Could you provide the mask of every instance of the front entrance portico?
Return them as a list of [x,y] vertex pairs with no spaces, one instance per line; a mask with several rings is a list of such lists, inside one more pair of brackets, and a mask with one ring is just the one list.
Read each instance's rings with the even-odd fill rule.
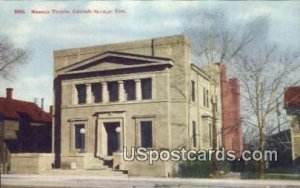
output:
[[96,146],[96,156],[105,160],[111,160],[113,157],[114,152],[118,152],[123,147],[124,143],[123,139],[124,137],[124,123],[123,119],[124,112],[118,112],[120,111],[116,112],[102,112],[98,114],[97,121]]

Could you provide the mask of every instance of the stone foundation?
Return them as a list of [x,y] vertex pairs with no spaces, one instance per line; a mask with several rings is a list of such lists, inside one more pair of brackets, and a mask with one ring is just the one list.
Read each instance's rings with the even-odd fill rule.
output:
[[14,173],[15,174],[19,173],[32,174],[38,174],[44,171],[52,169],[52,165],[54,162],[54,154],[50,153],[21,153],[17,154],[12,154],[11,157],[11,166],[10,173]]
[[162,177],[175,177],[178,170],[178,166],[176,163],[168,161],[168,162],[157,161],[155,162],[151,165],[150,166],[149,161],[142,162],[138,161],[133,161],[131,162],[127,162],[128,170],[128,175],[131,176],[143,176]]

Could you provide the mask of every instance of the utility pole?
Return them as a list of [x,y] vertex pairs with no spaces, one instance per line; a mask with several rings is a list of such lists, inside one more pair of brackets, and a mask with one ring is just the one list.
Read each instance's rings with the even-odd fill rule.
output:
[[281,130],[280,129],[280,116],[281,114],[279,109],[279,105],[280,105],[278,100],[278,96],[276,99],[276,110],[277,116],[278,128],[278,132],[279,134]]

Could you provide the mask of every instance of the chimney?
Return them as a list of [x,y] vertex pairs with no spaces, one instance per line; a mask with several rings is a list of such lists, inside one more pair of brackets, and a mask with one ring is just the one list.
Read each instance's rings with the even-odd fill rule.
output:
[[38,105],[38,100],[39,102],[38,98],[35,97],[34,99],[34,103]]
[[10,100],[14,99],[13,98],[13,88],[6,88],[6,98]]
[[53,107],[52,104],[49,108],[51,109],[49,110],[51,115],[53,115]]
[[44,98],[41,98],[41,109],[44,110]]

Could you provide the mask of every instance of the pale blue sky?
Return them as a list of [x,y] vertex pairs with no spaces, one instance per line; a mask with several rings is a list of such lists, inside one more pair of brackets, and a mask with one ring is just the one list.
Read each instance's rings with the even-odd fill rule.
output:
[[[53,57],[53,50],[66,48],[70,48],[134,40],[177,34],[182,34],[182,18],[188,13],[196,13],[203,10],[218,8],[224,9],[228,14],[231,20],[245,21],[259,15],[268,15],[271,19],[270,36],[271,40],[285,47],[300,48],[300,2],[295,1],[279,2],[273,2],[269,1],[263,2],[256,1],[252,2],[207,1],[203,2],[191,1],[160,1],[150,2],[132,1],[128,2],[122,1],[112,2],[104,1],[77,1],[73,2],[63,1],[24,1],[15,1],[11,2],[5,1],[0,1],[0,34],[8,35],[16,45],[24,48],[28,48],[31,53],[31,58],[28,63],[20,68],[14,81],[7,81],[1,80],[0,85],[0,95],[5,96],[5,87],[13,87],[15,98],[31,101],[35,98],[45,98],[46,108],[52,103],[52,89],[53,71],[52,67]],[[30,13],[32,9],[40,10],[65,9],[72,11],[74,9],[94,9],[107,10],[124,9],[126,14],[96,15],[73,14],[67,15],[34,15]],[[24,15],[13,14],[15,9],[24,9],[27,13]]]

